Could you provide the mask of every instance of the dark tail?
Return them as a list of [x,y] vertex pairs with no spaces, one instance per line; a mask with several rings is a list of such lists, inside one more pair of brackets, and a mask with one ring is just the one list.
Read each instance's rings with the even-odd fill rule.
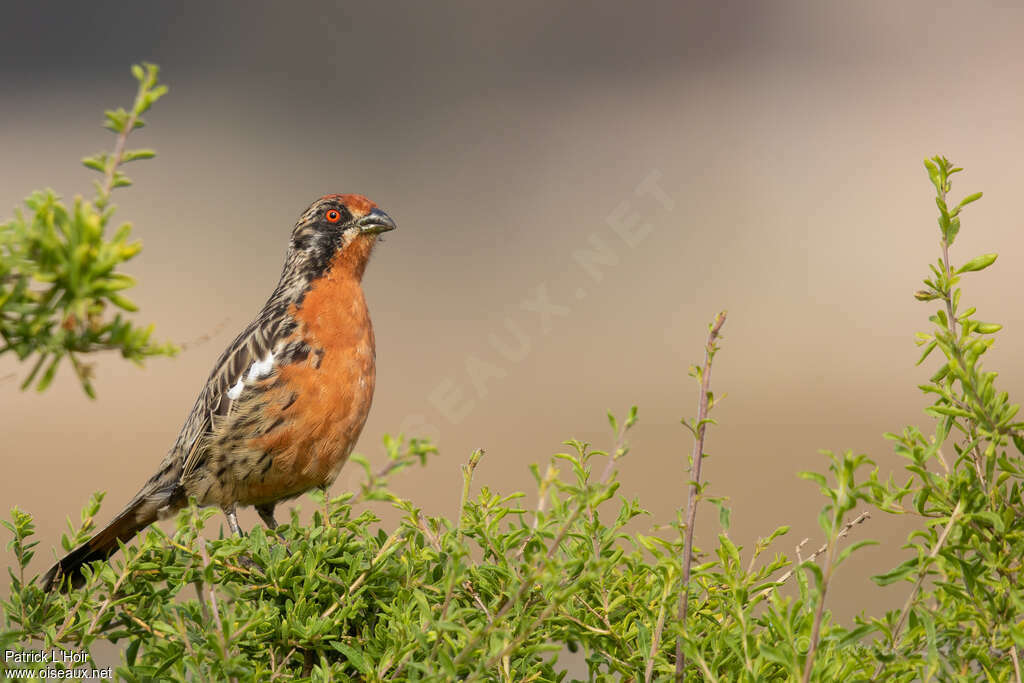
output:
[[[151,491],[144,489],[129,503],[127,507],[104,528],[83,544],[73,550],[51,567],[43,578],[43,587],[46,592],[58,588],[66,591],[67,585],[66,579],[70,579],[70,588],[78,588],[84,584],[82,569],[86,564],[105,560],[118,551],[120,542],[126,543],[141,531],[158,519],[160,506],[153,498],[167,498],[153,496]],[[171,513],[182,505],[175,506],[165,505]]]

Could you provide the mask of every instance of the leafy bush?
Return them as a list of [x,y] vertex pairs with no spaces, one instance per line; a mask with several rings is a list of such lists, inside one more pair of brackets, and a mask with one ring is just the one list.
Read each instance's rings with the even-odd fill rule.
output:
[[120,169],[124,163],[156,156],[150,149],[126,150],[125,145],[130,132],[145,125],[141,117],[168,89],[157,83],[158,69],[152,65],[132,67],[139,89],[131,112],[120,109],[106,112],[106,127],[117,135],[114,151],[82,159],[85,166],[102,174],[102,179],[95,182],[96,195],[91,202],[76,197],[70,210],[52,190],[34,192],[25,201],[26,213],[17,210],[13,219],[0,226],[0,355],[12,352],[22,361],[38,357],[21,388],[27,388],[39,377],[35,387],[42,392],[51,383],[62,359],[68,358],[87,395],[95,397],[90,366],[80,356],[104,350],[118,350],[124,357],[137,363],[152,355],[174,355],[175,346],[151,342],[152,326],[138,327],[120,314],[108,315],[109,308],[135,312],[136,306],[122,294],[135,280],[117,269],[141,251],[141,243],[129,241],[131,224],[122,223],[108,240],[106,232],[115,210],[110,201],[112,190],[132,183]]
[[[561,680],[567,676],[567,650],[583,660],[590,680],[686,679],[716,681],[823,680],[1021,680],[1018,649],[1024,646],[1024,515],[1020,450],[1024,447],[1017,409],[980,363],[1000,326],[980,321],[960,301],[962,276],[991,266],[996,255],[981,256],[954,268],[949,253],[959,230],[961,209],[981,194],[949,207],[950,177],[960,170],[938,156],[925,163],[937,193],[942,252],[917,298],[936,306],[930,332],[919,335],[923,362],[938,349],[944,360],[921,390],[930,397],[931,434],[912,426],[889,436],[906,462],[907,481],[882,480],[866,455],[828,453],[827,471],[803,473],[826,497],[819,519],[826,543],[808,559],[793,561],[775,549],[786,527],[772,530],[750,548],[739,547],[728,537],[729,511],[701,479],[704,437],[715,402],[709,379],[726,316],[711,323],[703,364],[691,370],[701,389],[697,415],[684,423],[694,437],[689,500],[650,535],[629,532],[644,513],[640,500],[618,497],[617,470],[629,450],[627,438],[638,417],[634,407],[621,423],[609,414],[613,444],[606,452],[574,440],[544,468],[533,466],[537,506],[523,507],[524,492],[505,494],[484,486],[471,496],[480,450],[463,466],[462,503],[457,518],[430,517],[388,489],[389,479],[435,451],[426,441],[384,438],[388,463],[376,474],[364,458],[352,457],[367,477],[362,489],[327,501],[320,495],[311,525],[301,525],[297,513],[274,533],[256,527],[246,537],[203,537],[214,510],[185,509],[170,536],[155,526],[110,563],[87,568],[85,586],[68,594],[44,593],[26,568],[35,551],[32,517],[15,507],[8,527],[15,559],[0,646],[12,651],[57,647],[86,652],[100,640],[122,645],[125,657],[115,674],[125,680]],[[904,582],[909,589],[903,608],[841,626],[826,609],[839,566],[866,541],[844,545],[843,538],[872,510],[918,517],[922,524],[908,539],[909,560],[875,580],[881,584]],[[699,502],[716,504],[723,531],[710,551],[691,550]],[[96,494],[61,543],[68,550],[89,537],[103,494]],[[366,506],[367,501],[386,501],[403,513],[398,525],[386,529]],[[25,669],[62,668],[51,663],[5,664],[8,676]],[[796,593],[786,597],[777,588],[790,580]]]

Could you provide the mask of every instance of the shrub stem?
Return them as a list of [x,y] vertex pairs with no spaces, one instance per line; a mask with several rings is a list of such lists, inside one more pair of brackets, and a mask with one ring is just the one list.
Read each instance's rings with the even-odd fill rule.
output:
[[[716,342],[726,319],[726,311],[718,314],[711,325],[705,348],[705,360],[700,376],[701,387],[699,399],[697,420],[692,429],[695,439],[692,456],[692,476],[689,486],[684,547],[682,588],[678,616],[684,632],[686,626],[692,558],[693,538],[706,430],[708,419],[712,360],[717,349]],[[686,661],[683,653],[683,634],[677,638],[676,649],[676,679],[681,681],[685,668]]]

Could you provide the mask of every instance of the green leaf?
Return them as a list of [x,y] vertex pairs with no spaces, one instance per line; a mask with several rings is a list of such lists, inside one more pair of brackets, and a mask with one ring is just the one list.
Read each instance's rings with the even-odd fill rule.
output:
[[958,204],[958,208],[961,208],[982,198],[983,194],[982,192],[977,192],[966,197]]
[[155,157],[156,155],[155,151],[148,149],[139,149],[135,150],[125,151],[122,157],[122,162],[129,162],[142,159],[150,159]]
[[931,160],[927,159],[923,161],[926,168],[930,179],[937,192],[942,192],[942,181],[939,169],[935,163]]
[[890,571],[870,578],[879,586],[884,586],[904,580],[916,573],[918,565],[918,558],[915,557],[907,561]]
[[719,515],[720,525],[724,530],[728,530],[730,528],[731,520],[731,509],[724,505],[719,505]]
[[109,300],[117,306],[127,311],[134,312],[138,310],[138,306],[128,299],[119,294],[113,292],[108,295]]
[[372,668],[362,653],[347,644],[339,642],[332,643],[336,649],[345,655],[349,663],[353,665],[361,674],[368,675],[372,672]]
[[822,487],[827,487],[827,480],[825,476],[817,472],[807,471],[803,471],[798,474],[800,478],[812,481],[818,484]]
[[82,158],[83,165],[93,170],[101,172],[105,172],[106,166],[106,155],[99,155],[95,156]]
[[879,545],[878,541],[868,539],[855,542],[842,549],[838,555],[836,563],[837,565],[846,560],[849,555],[864,547],[870,546]]
[[990,253],[979,256],[972,259],[963,265],[954,272],[958,274],[962,273],[979,271],[983,270],[991,265],[996,261],[998,254],[994,253]]
[[36,387],[37,391],[42,392],[46,390],[51,383],[55,376],[58,365],[61,358],[61,354],[55,354],[53,359],[45,371],[42,377],[39,381]]
[[936,348],[937,342],[933,340],[926,346],[921,355],[915,364],[920,365],[930,355],[932,351]]

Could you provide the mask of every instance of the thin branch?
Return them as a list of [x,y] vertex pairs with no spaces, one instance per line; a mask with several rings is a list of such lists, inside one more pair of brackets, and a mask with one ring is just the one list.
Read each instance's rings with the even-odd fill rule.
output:
[[[942,262],[946,283],[950,287],[943,293],[943,299],[946,309],[946,314],[947,329],[950,334],[951,348],[957,361],[961,366],[965,366],[963,354],[957,340],[957,330],[955,313],[953,309],[953,302],[952,279],[954,275],[949,257],[949,245],[944,234],[941,241],[942,255]],[[983,457],[977,444],[979,439],[972,421],[969,425],[969,435],[974,445],[971,449],[971,458],[975,467],[976,473],[983,488],[987,491],[983,468]],[[961,380],[961,386],[966,394],[975,400],[980,407],[985,405],[969,383]],[[939,194],[944,207],[946,198],[946,189],[940,189]],[[993,422],[988,415],[983,415],[987,420],[994,426]]]
[[[88,634],[94,634],[101,618],[106,611],[110,606],[115,596],[117,595],[121,585],[130,572],[131,567],[130,562],[126,561],[124,569],[118,577],[108,596],[94,616],[86,632]],[[98,570],[94,575],[94,579],[99,575]]]
[[463,586],[467,592],[468,592],[487,618],[489,624],[493,622],[493,618],[486,606],[480,598],[478,594],[475,590],[471,582],[468,580],[464,582]]
[[[209,595],[212,614],[223,643],[223,649],[221,653],[222,658],[226,663],[229,657],[230,640],[224,628],[221,618],[216,593],[216,589],[215,585],[209,585]],[[200,541],[199,548],[204,570],[211,566],[211,563],[204,542]]]
[[[445,599],[442,605],[437,623],[439,624],[445,620],[454,594],[455,583],[454,576],[450,575],[448,579],[448,587],[446,593]],[[399,680],[399,676],[403,673],[409,661],[413,654],[414,650],[410,649],[402,659],[399,665],[389,677],[394,680]],[[435,640],[427,660],[429,662],[436,662],[436,656],[441,644],[444,640],[439,634]],[[471,588],[472,584],[467,580],[467,583]]]
[[[706,345],[704,365],[701,374],[701,388],[698,407],[697,421],[694,426],[695,438],[692,457],[692,476],[688,493],[687,517],[684,546],[682,588],[678,616],[684,632],[687,618],[689,587],[691,573],[693,538],[699,485],[701,480],[701,472],[708,412],[712,360],[717,349],[716,342],[726,319],[725,311],[718,314],[711,326]],[[686,662],[683,652],[683,635],[679,635],[676,645],[676,680],[682,680]]]
[[435,549],[440,555],[443,551],[440,539],[428,526],[419,515],[417,511],[412,515],[416,526],[424,535],[434,549]]
[[463,485],[457,521],[457,540],[461,542],[463,535],[463,523],[465,507],[468,499],[472,480],[475,470],[484,453],[483,448],[477,448],[472,453],[467,464],[462,466],[463,474]]
[[[865,511],[849,522],[845,524],[837,535],[837,540],[846,536],[854,526],[858,525],[866,521],[870,518],[870,513]],[[757,595],[755,599],[759,599],[765,597],[792,577],[796,570],[796,566],[782,575],[775,584],[763,590]],[[813,562],[828,549],[828,542],[820,547],[808,557],[807,562]],[[798,565],[805,563],[800,557],[799,552],[800,548],[806,543],[808,539],[804,539],[797,547]]]
[[195,590],[202,617],[204,622],[209,621],[210,617],[208,608],[205,600],[203,596],[203,580],[195,580],[192,584]]
[[[485,665],[485,669],[490,667],[497,661],[504,658],[509,655],[519,647],[529,636],[532,632],[532,629],[526,629],[510,641],[502,651],[497,655],[491,657]],[[539,617],[535,620],[535,624],[543,623],[554,611],[560,607],[561,603],[553,601],[542,611]]]
[[[802,679],[802,683],[809,683],[815,657],[820,641],[820,633],[827,593],[835,566],[835,556],[838,543],[838,535],[833,535],[828,542],[825,562],[822,572],[821,590],[816,609],[813,623],[810,643],[806,658]],[[839,520],[837,508],[833,513],[832,529]]]
[[554,466],[549,464],[548,469],[538,488],[538,498],[531,531],[526,536],[514,556],[517,561],[521,559],[524,554],[527,547],[534,538],[540,522],[540,517],[545,511],[548,494],[547,493],[549,487],[558,475],[558,471]]
[[[586,503],[580,502],[560,529],[544,556],[521,583],[517,591],[512,597],[505,600],[494,615],[493,619],[483,631],[475,635],[460,652],[453,661],[453,666],[457,668],[467,659],[480,641],[489,636],[492,630],[512,607],[534,586],[536,578],[543,570],[544,564],[552,559],[571,529],[582,513]],[[614,469],[607,467],[600,484],[606,485]],[[540,624],[549,614],[549,610],[545,610],[535,622]],[[524,636],[529,634],[529,629]]]
[[374,570],[378,562],[391,547],[397,541],[402,534],[403,529],[400,527],[387,538],[371,561],[370,566],[360,574],[354,582],[348,586],[345,593],[342,598],[326,609],[321,615],[320,619],[325,619],[329,616],[340,606],[360,587],[372,570]]
[[609,481],[614,469],[614,467],[618,460],[626,454],[626,443],[625,439],[626,433],[631,425],[628,417],[620,427],[616,436],[616,440],[613,453],[609,457],[604,470],[600,481],[605,482]]
[[[960,517],[963,511],[963,500],[960,500],[953,511],[936,544],[929,555],[927,560],[919,569],[918,577],[906,601],[896,625],[893,630],[890,645],[891,650],[895,651],[900,632],[904,626],[917,594],[920,589],[927,574],[928,565],[938,555],[954,525]],[[884,667],[884,663],[880,662],[872,676],[873,680],[877,679]]]
[[644,681],[648,683],[652,680],[653,670],[655,660],[660,644],[665,622],[667,609],[667,603],[675,577],[670,574],[666,578],[662,597],[660,603],[658,617],[655,629],[653,635],[648,660],[646,665]]
[[135,102],[122,130],[118,133],[112,155],[108,161],[104,174],[104,180],[99,193],[96,204],[101,209],[105,208],[109,200],[117,173],[117,168],[121,165],[126,145],[127,138],[134,129],[139,118],[140,100],[145,90],[140,84],[140,90]]

